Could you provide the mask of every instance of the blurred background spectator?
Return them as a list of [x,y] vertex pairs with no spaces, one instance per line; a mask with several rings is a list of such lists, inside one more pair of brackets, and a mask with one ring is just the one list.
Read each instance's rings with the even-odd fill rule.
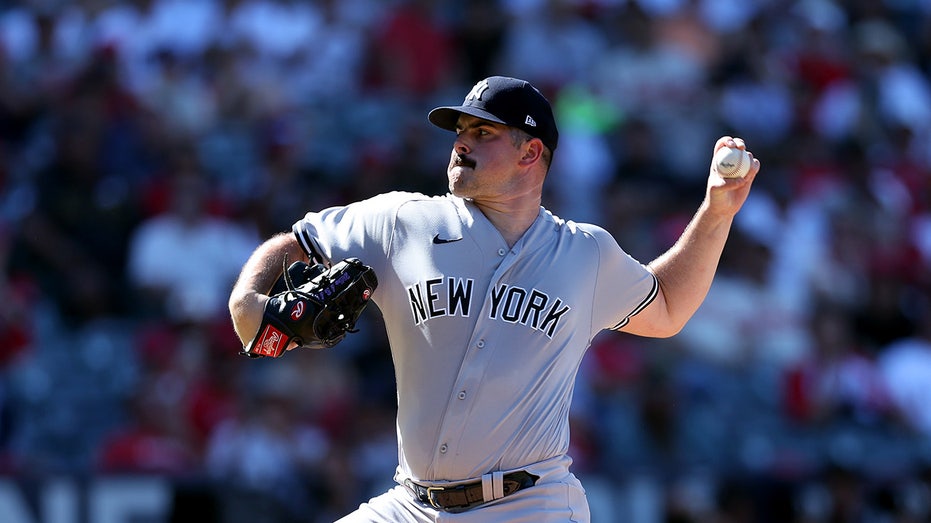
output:
[[425,112],[458,97],[480,78],[496,73],[524,77],[542,88],[555,105],[563,136],[544,203],[564,218],[602,223],[632,255],[646,262],[670,245],[703,195],[711,143],[722,134],[743,136],[763,163],[762,176],[737,221],[708,299],[681,335],[652,341],[604,332],[596,339],[580,374],[573,415],[573,453],[598,523],[725,522],[927,521],[931,511],[931,75],[931,3],[926,1],[746,0],[8,0],[0,4],[0,264],[0,473],[26,491],[30,479],[145,476],[164,479],[173,493],[160,514],[175,521],[330,521],[386,487],[396,462],[393,369],[377,311],[365,315],[363,329],[334,350],[289,353],[287,363],[241,359],[225,308],[228,289],[246,257],[262,238],[287,229],[304,212],[396,189],[443,193],[450,137],[426,123]]

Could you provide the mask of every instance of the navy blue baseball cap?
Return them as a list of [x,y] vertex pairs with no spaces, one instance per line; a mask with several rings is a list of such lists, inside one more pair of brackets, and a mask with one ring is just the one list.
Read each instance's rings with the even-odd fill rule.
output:
[[526,81],[509,77],[493,76],[482,80],[475,84],[464,100],[462,106],[449,106],[433,108],[427,116],[431,123],[445,130],[455,131],[458,118],[462,113],[520,129],[541,140],[551,151],[555,150],[558,143],[558,132],[553,112],[549,102],[540,91]]

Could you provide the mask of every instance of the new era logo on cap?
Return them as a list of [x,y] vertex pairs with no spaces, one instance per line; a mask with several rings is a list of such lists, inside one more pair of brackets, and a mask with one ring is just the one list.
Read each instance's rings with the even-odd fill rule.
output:
[[461,106],[449,106],[434,108],[428,115],[429,120],[435,125],[446,130],[455,131],[457,120],[461,114],[466,114],[494,122],[518,128],[539,139],[551,150],[555,150],[558,143],[558,132],[552,109],[548,100],[534,87],[527,81],[509,77],[493,76],[476,83],[466,96]]

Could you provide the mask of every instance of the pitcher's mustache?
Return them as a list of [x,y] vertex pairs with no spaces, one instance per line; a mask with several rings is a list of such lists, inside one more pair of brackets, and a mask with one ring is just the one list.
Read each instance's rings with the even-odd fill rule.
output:
[[461,154],[456,154],[455,164],[458,165],[471,168],[475,168],[476,162],[470,158],[466,156]]

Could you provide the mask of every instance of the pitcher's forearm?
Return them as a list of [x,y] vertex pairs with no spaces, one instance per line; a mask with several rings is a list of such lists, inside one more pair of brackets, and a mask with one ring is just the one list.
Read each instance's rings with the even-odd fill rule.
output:
[[229,307],[233,326],[235,331],[243,346],[246,346],[255,336],[261,324],[265,304],[269,297],[258,293],[247,293],[238,297],[235,302],[231,299]]
[[733,216],[713,214],[706,203],[701,206],[676,244],[665,253],[648,265],[657,277],[663,294],[670,322],[674,327],[674,331],[680,330],[696,311],[706,296],[713,280],[733,221]]
[[231,292],[228,304],[234,329],[241,341],[245,344],[252,340],[261,323],[264,307],[268,299],[268,293],[282,272],[284,264],[296,261],[307,261],[307,257],[290,233],[281,233],[266,241],[256,249],[246,262]]

